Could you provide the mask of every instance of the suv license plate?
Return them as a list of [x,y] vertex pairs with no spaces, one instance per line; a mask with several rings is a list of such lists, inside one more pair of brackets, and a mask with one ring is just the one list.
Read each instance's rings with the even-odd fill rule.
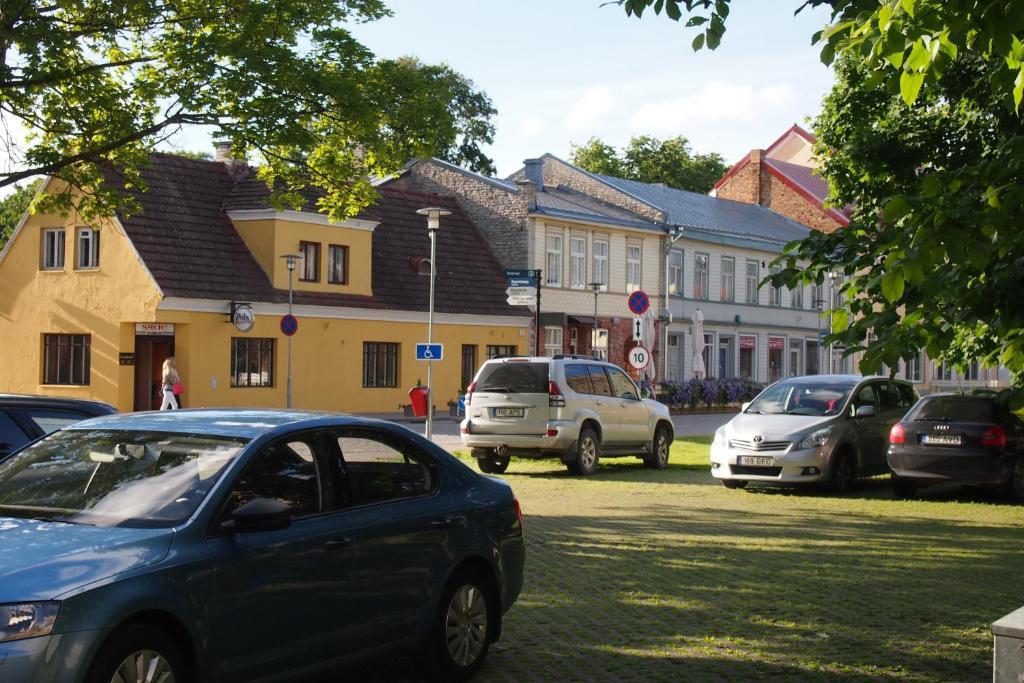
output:
[[927,434],[922,436],[922,444],[929,445],[962,445],[962,440],[961,435],[929,435]]
[[756,466],[765,466],[770,467],[774,466],[774,457],[756,456],[738,456],[737,460],[737,464],[741,465]]
[[493,411],[493,417],[524,417],[524,408],[495,408]]

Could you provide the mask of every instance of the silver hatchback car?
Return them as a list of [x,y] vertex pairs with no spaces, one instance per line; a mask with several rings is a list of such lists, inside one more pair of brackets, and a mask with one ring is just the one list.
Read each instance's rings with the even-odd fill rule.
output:
[[481,367],[469,389],[466,402],[466,418],[461,424],[461,437],[464,445],[471,448],[481,470],[490,474],[506,471],[511,456],[536,458],[558,457],[573,474],[590,474],[596,471],[601,457],[637,456],[654,469],[666,469],[674,431],[668,407],[647,397],[621,368],[607,362],[579,356],[514,357],[489,360]]
[[717,430],[711,448],[711,473],[729,488],[743,488],[749,481],[794,484],[828,482],[836,492],[847,492],[855,486],[858,477],[887,473],[887,437],[891,426],[901,418],[917,400],[916,392],[908,382],[884,378],[847,375],[817,375],[785,379],[766,388],[732,420]]

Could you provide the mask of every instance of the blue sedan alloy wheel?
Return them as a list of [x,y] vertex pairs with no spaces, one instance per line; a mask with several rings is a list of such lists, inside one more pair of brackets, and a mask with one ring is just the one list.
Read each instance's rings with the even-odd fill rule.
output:
[[175,683],[176,679],[170,664],[161,653],[154,650],[145,649],[131,653],[123,660],[111,679],[111,683]]
[[129,622],[112,634],[100,650],[85,680],[89,683],[191,683],[192,677],[188,672],[178,648],[175,643],[164,631],[147,623]]
[[486,600],[480,590],[474,584],[465,584],[457,590],[450,603],[446,617],[445,634],[449,655],[458,666],[467,667],[474,663],[480,656],[486,644],[488,619]]

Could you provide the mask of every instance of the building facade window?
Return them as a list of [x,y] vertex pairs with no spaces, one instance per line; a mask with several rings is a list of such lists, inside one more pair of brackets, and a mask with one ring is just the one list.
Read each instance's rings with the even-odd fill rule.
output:
[[602,289],[607,289],[609,281],[608,261],[609,255],[609,244],[607,240],[595,238],[593,244],[593,278],[592,282],[602,285]]
[[626,287],[629,292],[642,289],[641,274],[641,263],[642,253],[641,246],[637,244],[627,244],[626,253],[626,268],[627,282]]
[[77,262],[76,267],[79,269],[88,269],[97,268],[99,265],[100,231],[89,228],[78,228],[77,251]]
[[557,287],[562,286],[562,236],[555,234],[548,234],[546,238],[546,282],[548,286]]
[[757,260],[747,260],[745,274],[746,286],[745,301],[749,304],[757,304],[759,292],[759,265]]
[[300,276],[300,281],[313,282],[318,282],[320,278],[319,275],[320,247],[320,243],[300,241],[299,251],[302,258],[302,270]]
[[[774,306],[782,306],[782,288],[779,286],[770,285],[769,292],[769,305]],[[781,272],[780,267],[776,265],[771,267],[770,274],[775,275]]]
[[805,340],[806,356],[806,375],[813,375],[820,374],[821,348],[819,340]]
[[726,302],[733,302],[735,297],[735,259],[731,257],[721,257],[721,273],[720,300]]
[[91,350],[91,335],[83,334],[44,334],[43,384],[58,385],[90,385]]
[[397,388],[399,344],[387,342],[363,342],[363,388]]
[[606,329],[591,330],[592,342],[592,356],[599,359],[604,360],[608,360],[609,336],[609,331]]
[[942,381],[952,381],[953,377],[953,365],[939,361],[935,363],[934,379]]
[[785,341],[785,337],[768,337],[768,382],[775,382],[782,378],[784,371],[784,363]]
[[328,280],[330,284],[347,284],[348,246],[336,245],[329,245],[328,262]]
[[544,351],[546,356],[551,357],[557,354],[563,353],[563,328],[555,326],[546,326],[544,329]]
[[43,233],[43,247],[42,268],[46,270],[63,270],[65,263],[65,231],[62,229],[46,229]]
[[461,366],[461,390],[464,391],[473,380],[477,367],[477,345],[462,345]]
[[709,294],[708,290],[709,286],[709,254],[696,253],[694,259],[694,299],[709,299]]
[[751,380],[755,379],[756,365],[756,354],[757,340],[756,336],[750,335],[740,335],[739,374],[740,378]]
[[274,360],[275,340],[271,338],[242,338],[237,337],[231,339],[231,386],[243,388],[248,387],[274,387]]
[[683,271],[684,255],[683,251],[674,249],[669,253],[669,293],[675,295],[683,295],[683,279],[684,275]]
[[816,283],[810,285],[809,289],[810,299],[809,303],[811,308],[817,310],[822,310],[827,302],[823,301],[821,295],[821,286]]
[[489,360],[498,357],[507,357],[517,355],[517,346],[513,345],[486,345],[486,358]]
[[582,237],[575,237],[570,237],[570,286],[573,288],[583,288],[587,285],[586,276],[586,239]]
[[977,381],[979,378],[979,365],[977,361],[971,361],[966,367],[962,378],[966,381]]
[[915,383],[920,382],[923,380],[922,368],[923,364],[921,353],[905,361],[904,370],[905,379]]
[[802,283],[791,290],[791,303],[793,308],[799,309],[803,309],[804,305],[803,287]]

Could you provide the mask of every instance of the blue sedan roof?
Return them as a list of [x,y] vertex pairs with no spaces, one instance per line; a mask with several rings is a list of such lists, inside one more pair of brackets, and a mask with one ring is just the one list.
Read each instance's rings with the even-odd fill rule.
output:
[[113,415],[89,419],[72,425],[67,429],[110,429],[173,432],[226,436],[252,439],[283,426],[320,426],[326,424],[387,424],[382,421],[327,412],[256,409],[194,409],[145,412]]

